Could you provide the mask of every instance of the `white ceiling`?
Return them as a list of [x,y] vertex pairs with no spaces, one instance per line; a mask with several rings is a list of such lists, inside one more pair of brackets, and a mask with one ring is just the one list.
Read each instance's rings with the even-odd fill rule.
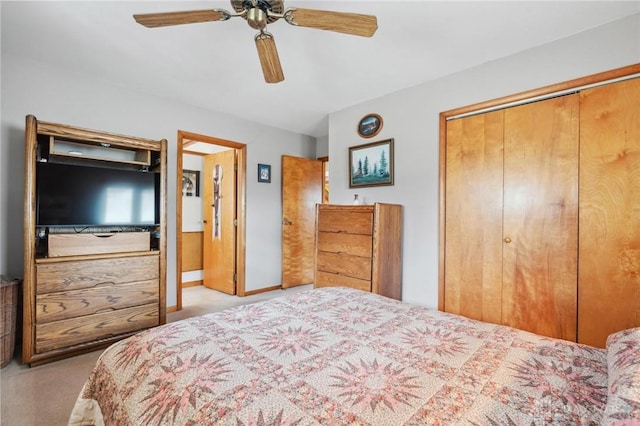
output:
[[640,12],[640,1],[511,1],[495,2],[473,1],[320,1],[285,0],[285,7],[299,7],[371,14],[377,16],[379,29],[372,39],[294,26],[280,20],[266,28],[275,38],[285,76],[283,83],[268,84],[264,82],[253,38],[256,32],[243,19],[148,29],[134,22],[132,14],[219,8],[233,11],[229,1],[156,1],[16,2],[4,1],[0,3],[2,19],[2,49],[53,65],[93,74],[98,78],[137,91],[246,118],[253,121],[317,137],[327,135],[327,114],[343,108],[555,40]]

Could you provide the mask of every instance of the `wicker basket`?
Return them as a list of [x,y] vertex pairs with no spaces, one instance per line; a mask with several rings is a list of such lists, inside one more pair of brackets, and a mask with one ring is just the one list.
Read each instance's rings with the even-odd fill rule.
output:
[[19,280],[11,279],[5,276],[0,275],[0,306],[2,309],[0,316],[0,368],[3,368],[12,360],[15,346],[16,324],[16,317],[18,300]]

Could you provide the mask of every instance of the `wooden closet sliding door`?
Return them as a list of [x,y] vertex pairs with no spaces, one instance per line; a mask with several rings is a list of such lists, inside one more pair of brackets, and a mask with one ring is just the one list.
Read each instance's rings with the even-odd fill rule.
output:
[[582,91],[580,95],[580,127],[581,149],[580,176],[580,244],[578,319],[580,325],[578,337],[579,342],[604,348],[608,335],[619,330],[640,326],[640,86],[640,78],[629,80]]
[[447,146],[446,150],[444,310],[485,321],[508,325],[540,334],[570,340],[576,340],[578,165],[578,95],[569,95],[498,111],[452,120],[447,123]]
[[505,157],[504,176],[503,284],[503,324],[545,335],[575,341],[576,337],[578,203],[579,105],[578,95],[574,94],[505,109],[504,144]]
[[446,169],[445,278],[444,311],[494,323],[502,323],[502,222],[503,200],[503,137],[504,113],[503,110],[454,120],[447,123]]

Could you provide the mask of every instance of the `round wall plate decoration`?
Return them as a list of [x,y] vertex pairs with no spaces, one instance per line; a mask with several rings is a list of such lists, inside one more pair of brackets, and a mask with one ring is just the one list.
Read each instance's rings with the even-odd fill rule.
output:
[[359,122],[357,128],[357,132],[361,137],[365,138],[369,138],[373,137],[379,133],[382,127],[383,121],[380,115],[371,113],[364,116]]

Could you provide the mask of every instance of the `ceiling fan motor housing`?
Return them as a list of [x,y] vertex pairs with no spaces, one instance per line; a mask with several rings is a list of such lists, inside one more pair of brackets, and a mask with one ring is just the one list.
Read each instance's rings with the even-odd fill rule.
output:
[[[268,10],[274,14],[281,15],[284,13],[284,5],[282,0],[231,0],[231,4],[236,13],[240,14],[246,11],[245,17],[252,28],[261,30],[267,24],[273,23],[280,18],[277,16],[268,16]],[[261,27],[253,25],[257,25],[251,22],[253,21],[258,24],[266,19],[266,22]],[[261,18],[263,14],[265,18]]]

